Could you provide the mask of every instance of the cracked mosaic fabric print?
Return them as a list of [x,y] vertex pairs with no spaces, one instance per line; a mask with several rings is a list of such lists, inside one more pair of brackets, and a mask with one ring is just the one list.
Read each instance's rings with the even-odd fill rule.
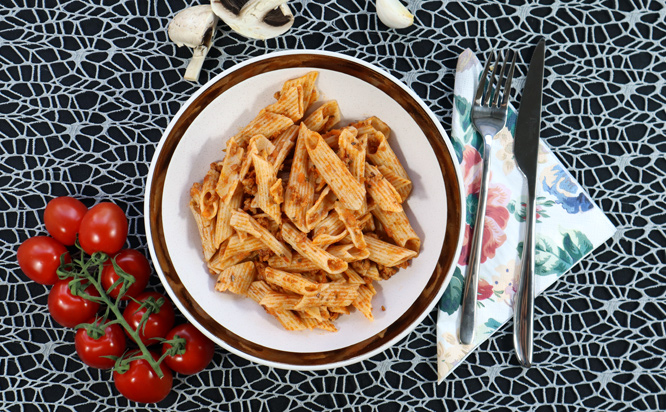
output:
[[[666,348],[664,337],[666,262],[665,252],[666,128],[664,77],[666,70],[666,5],[664,1],[625,1],[509,2],[409,0],[404,2],[415,15],[414,26],[392,31],[378,22],[372,0],[291,0],[296,20],[291,30],[277,39],[256,42],[237,35],[222,23],[201,75],[201,83],[237,63],[274,50],[320,49],[345,53],[382,67],[411,87],[432,108],[446,130],[450,130],[456,57],[467,47],[480,56],[493,48],[514,48],[519,52],[516,90],[521,90],[532,45],[543,35],[548,41],[542,137],[567,169],[618,229],[617,235],[566,274],[536,301],[535,368],[521,369],[513,357],[511,324],[504,326],[457,367],[441,384],[437,384],[435,310],[400,343],[367,361],[344,368],[318,372],[285,371],[256,365],[219,348],[210,368],[192,377],[177,376],[172,393],[160,405],[137,406],[118,395],[107,372],[86,368],[74,353],[73,331],[58,327],[46,310],[48,288],[29,282],[17,266],[15,255],[21,241],[44,232],[41,220],[45,205],[53,196],[74,195],[89,206],[109,198],[126,210],[130,221],[129,246],[147,252],[143,216],[144,183],[156,145],[171,118],[198,86],[181,79],[192,52],[170,43],[165,29],[174,14],[197,1],[6,0],[0,9],[0,156],[1,205],[0,338],[0,410],[12,411],[204,410],[261,411],[288,410],[420,411],[441,410],[593,410],[606,411],[665,410]],[[150,288],[163,290],[155,276]]]

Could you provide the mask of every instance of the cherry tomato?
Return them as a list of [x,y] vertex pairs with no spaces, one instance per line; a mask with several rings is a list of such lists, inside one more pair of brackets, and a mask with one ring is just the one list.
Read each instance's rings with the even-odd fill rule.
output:
[[[176,326],[166,335],[166,339],[170,340],[177,336],[186,340],[185,347],[185,352],[181,355],[168,355],[164,360],[171,369],[176,372],[187,375],[196,374],[203,370],[211,361],[214,355],[214,343],[202,333],[193,324],[187,323]],[[162,354],[164,354],[173,346],[165,342],[162,346]]]
[[[90,336],[86,328],[79,328],[76,333],[75,338],[75,348],[80,359],[87,365],[94,368],[105,369],[112,368],[116,361],[104,356],[113,356],[120,357],[124,352],[126,348],[126,338],[122,327],[118,324],[106,324],[104,327],[104,334],[96,339]],[[87,323],[95,323],[96,319],[91,319]]]
[[[147,360],[143,359],[138,359],[130,362],[129,369],[124,373],[120,373],[114,370],[113,377],[115,386],[118,391],[128,399],[136,402],[149,403],[157,403],[164,399],[170,393],[173,383],[173,375],[171,370],[166,366],[164,362],[160,363],[160,368],[164,376],[160,378]],[[151,351],[151,355],[154,359],[158,359],[157,354]],[[136,352],[128,354],[132,357]]]
[[109,255],[113,255],[122,249],[127,237],[128,231],[128,222],[124,213],[120,207],[110,202],[102,202],[92,207],[83,217],[79,230],[79,242],[81,246],[86,253],[91,255],[95,252],[103,252]]
[[66,263],[71,261],[69,254],[65,246],[56,240],[47,236],[38,236],[27,239],[19,247],[17,253],[17,258],[19,265],[24,273],[32,280],[41,284],[52,285],[56,283],[59,279],[56,272],[60,264],[60,256],[66,253],[65,258]]
[[[74,296],[71,292],[69,285],[70,279],[64,279],[55,283],[50,292],[48,298],[48,308],[51,315],[60,325],[67,327],[74,327],[79,324],[87,321],[95,315],[100,307],[99,303],[88,300],[80,296]],[[84,291],[92,296],[99,296],[97,290],[90,284]]]
[[[140,339],[146,346],[158,343],[155,338],[164,338],[174,325],[175,319],[175,315],[173,307],[170,301],[158,292],[145,292],[135,298],[139,302],[143,302],[151,297],[156,301],[160,298],[164,298],[164,301],[158,312],[154,312],[149,315],[145,324],[141,326],[138,331]],[[131,300],[123,312],[123,316],[132,329],[136,331],[147,308],[142,308],[139,310],[140,304]]]
[[[151,269],[147,258],[141,253],[132,249],[125,249],[120,252],[114,257],[117,264],[121,269],[135,278],[135,282],[130,286],[121,299],[126,301],[130,297],[136,297],[144,290],[148,283],[151,273]],[[109,261],[105,263],[101,278],[101,282],[104,289],[108,291],[111,286],[120,278],[116,272],[112,263]],[[117,298],[121,288],[120,284],[108,293],[113,299]]]
[[50,235],[64,245],[74,245],[81,222],[88,209],[83,203],[76,199],[67,196],[51,199],[47,205],[44,212],[44,220],[46,228]]

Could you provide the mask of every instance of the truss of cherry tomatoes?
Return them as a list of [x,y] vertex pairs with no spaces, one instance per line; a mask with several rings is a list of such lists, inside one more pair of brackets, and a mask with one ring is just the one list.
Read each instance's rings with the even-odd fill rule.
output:
[[135,402],[152,403],[162,401],[172,389],[174,372],[187,375],[199,373],[210,363],[214,354],[214,344],[190,323],[175,326],[175,311],[169,299],[160,293],[146,290],[151,274],[151,267],[146,257],[138,250],[124,249],[128,232],[127,216],[119,206],[110,202],[101,202],[89,209],[78,199],[66,196],[53,199],[47,205],[44,212],[44,223],[49,236],[35,236],[24,241],[17,250],[18,263],[27,277],[43,285],[52,285],[48,298],[48,309],[54,320],[64,327],[76,329],[74,341],[77,354],[84,363],[93,368],[112,369],[113,382],[120,393]]

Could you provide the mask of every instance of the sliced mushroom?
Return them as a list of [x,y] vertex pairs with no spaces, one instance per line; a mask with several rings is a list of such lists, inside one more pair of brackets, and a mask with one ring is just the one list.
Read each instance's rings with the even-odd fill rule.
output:
[[393,28],[405,28],[413,24],[414,17],[404,5],[398,0],[376,0],[376,9],[379,19],[387,26]]
[[191,81],[198,81],[203,62],[213,42],[219,17],[213,12],[210,5],[200,5],[181,10],[171,21],[168,28],[168,34],[170,39],[180,47],[184,45],[193,48],[193,56],[184,74],[184,79]]
[[266,39],[276,37],[284,33],[292,27],[294,21],[294,17],[288,5],[286,4],[288,0],[211,0],[211,5],[213,10],[231,29],[248,38],[261,39]]

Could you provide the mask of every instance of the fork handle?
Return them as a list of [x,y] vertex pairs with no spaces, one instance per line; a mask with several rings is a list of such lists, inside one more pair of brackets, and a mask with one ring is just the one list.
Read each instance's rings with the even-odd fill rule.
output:
[[526,208],[526,232],[523,247],[521,268],[519,282],[514,301],[514,332],[513,337],[516,356],[520,364],[525,367],[530,367],[532,363],[533,351],[534,302],[535,242],[536,209],[535,188],[533,184],[528,183],[528,200]]
[[486,207],[490,165],[491,144],[493,136],[484,136],[484,150],[482,166],[482,172],[477,210],[470,247],[468,264],[466,272],[461,311],[461,321],[459,333],[459,339],[461,343],[467,345],[472,343],[474,337],[478,288],[478,278],[482,248],[482,244],[486,211]]

